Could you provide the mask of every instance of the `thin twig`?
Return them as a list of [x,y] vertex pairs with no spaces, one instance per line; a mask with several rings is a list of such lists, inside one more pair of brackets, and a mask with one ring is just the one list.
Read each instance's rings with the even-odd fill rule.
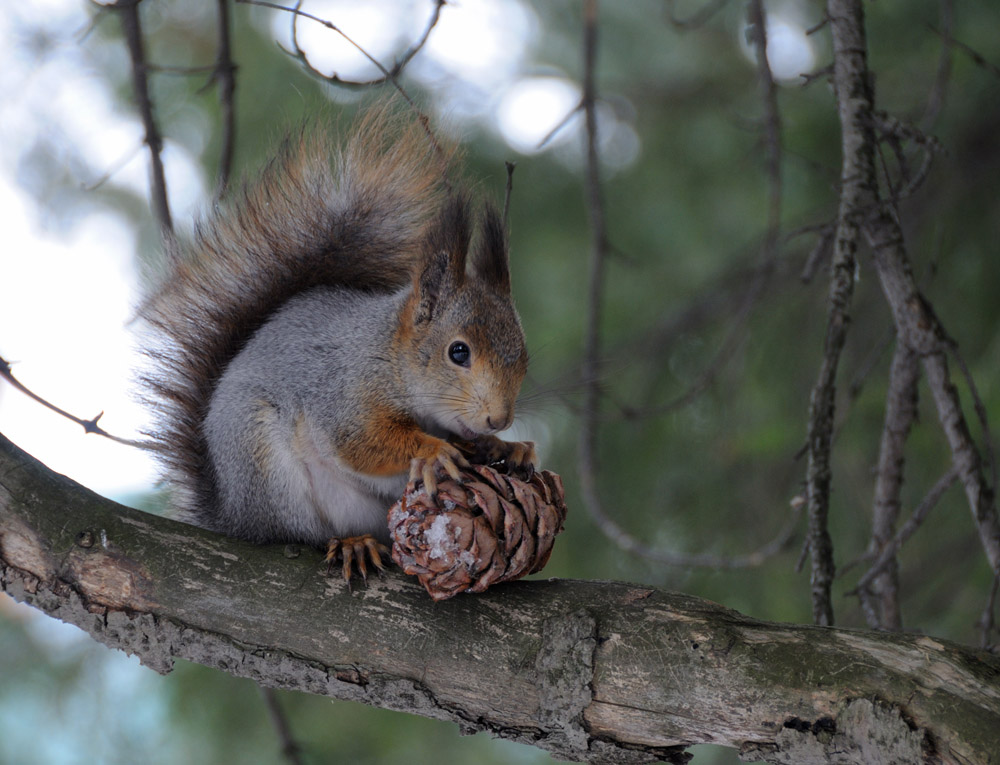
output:
[[187,66],[156,64],[147,63],[146,70],[150,73],[184,76],[191,76],[201,74],[210,74],[214,72],[215,68],[214,64],[198,66]]
[[980,424],[986,457],[986,462],[990,466],[992,483],[992,492],[996,492],[998,484],[998,468],[993,439],[990,427],[986,408],[970,370],[963,357],[959,352],[957,344],[953,341],[948,341],[947,346],[952,356],[960,368],[973,401],[975,411]]
[[[820,68],[808,73],[803,73],[798,76],[802,79],[799,84],[801,88],[805,88],[822,79],[827,79],[831,77],[833,73],[833,68],[832,65]],[[825,25],[825,21],[822,23]]]
[[956,389],[950,379],[946,354],[942,352],[924,357],[923,362],[940,421],[952,452],[954,463],[957,468],[979,536],[993,572],[1000,572],[1000,520],[997,515],[996,498],[982,471],[982,461],[968,427]]
[[153,210],[159,223],[162,236],[166,239],[171,238],[173,230],[172,219],[169,207],[162,157],[163,142],[153,114],[153,107],[149,92],[147,72],[148,66],[146,61],[138,8],[140,0],[118,0],[113,7],[120,15],[122,30],[130,53],[134,94],[137,106],[144,125],[145,135],[144,141],[149,149],[151,160],[151,193]]
[[750,552],[729,556],[706,553],[689,553],[664,550],[652,547],[636,539],[605,515],[599,524],[602,532],[624,551],[664,565],[683,568],[705,568],[715,570],[738,570],[759,567],[788,548],[794,539],[800,522],[801,513],[793,502],[792,511],[787,520],[772,539]]
[[883,332],[881,337],[869,348],[847,387],[847,395],[850,403],[859,398],[871,375],[887,351],[896,339],[895,329],[890,323]]
[[[423,48],[440,17],[442,7],[446,4],[447,0],[436,0],[435,7],[421,36],[393,65],[391,69],[387,69],[338,27],[329,21],[301,10],[301,0],[292,8],[264,0],[237,0],[235,2],[289,12],[296,17],[302,17],[314,21],[339,34],[375,66],[381,73],[381,77],[363,81],[344,79],[335,74],[324,75],[305,62],[310,71],[335,84],[354,87],[369,87],[391,81],[408,99],[396,80],[410,60]],[[304,52],[295,42],[296,56],[304,56]]]
[[744,338],[744,330],[753,308],[768,281],[769,271],[762,269],[748,287],[724,339],[709,362],[694,381],[681,393],[670,400],[661,404],[651,405],[640,410],[633,410],[627,413],[630,418],[641,417],[659,417],[686,407],[696,400],[709,387],[725,364],[733,358],[737,349]]
[[91,183],[82,186],[83,191],[94,191],[98,189],[106,183],[131,161],[142,149],[143,142],[138,142],[129,151],[125,153],[115,162],[97,179]]
[[271,720],[282,746],[282,754],[290,765],[302,765],[301,748],[293,737],[287,717],[281,707],[276,693],[273,688],[258,686],[260,690]]
[[509,227],[509,219],[510,205],[512,193],[514,171],[516,167],[516,163],[511,161],[505,161],[506,179],[503,212],[503,221],[505,228]]
[[601,504],[597,484],[596,434],[600,401],[599,379],[600,375],[600,330],[607,245],[605,217],[597,149],[597,124],[595,102],[595,77],[597,46],[597,0],[584,0],[583,11],[583,104],[586,126],[586,168],[585,185],[587,212],[591,236],[588,297],[584,341],[584,352],[581,372],[584,383],[584,397],[579,439],[580,479],[584,502],[592,518],[596,520],[606,535],[612,530],[611,538],[621,545],[624,540],[613,533],[614,529]]
[[679,29],[689,30],[698,28],[704,25],[709,21],[728,4],[728,0],[711,0],[691,15],[683,19],[677,17],[674,12],[674,4],[673,0],[667,0],[666,4],[668,9],[668,19],[673,26]]
[[[913,196],[922,185],[928,174],[934,158],[944,152],[944,148],[936,137],[926,134],[921,130],[881,111],[874,111],[873,115],[875,124],[885,140],[890,143],[897,157],[905,184],[898,190],[890,188],[891,193],[887,201],[894,205],[899,201]],[[902,141],[910,141],[923,150],[923,157],[919,169],[914,173],[909,172],[909,163],[902,147]],[[891,181],[888,171],[886,171],[887,181]]]
[[[659,550],[641,542],[624,530],[608,516],[602,505],[597,484],[596,432],[599,419],[601,366],[600,333],[605,266],[608,252],[604,204],[600,181],[596,110],[597,0],[584,0],[584,90],[583,107],[586,121],[587,159],[585,184],[588,219],[591,231],[591,248],[589,268],[589,288],[582,373],[584,392],[579,441],[579,472],[584,503],[590,515],[604,534],[623,550],[666,565],[723,569],[736,569],[758,566],[784,549],[793,538],[798,520],[798,506],[793,505],[792,517],[775,538],[754,552],[739,556],[727,557],[708,554],[688,554]],[[771,235],[777,239],[775,214],[771,219]],[[764,252],[770,252],[766,243]]]
[[[431,128],[429,118],[418,106],[413,98],[400,83],[398,77],[405,65],[423,46],[437,22],[446,0],[438,0],[430,21],[422,37],[391,70],[387,69],[376,59],[332,22],[301,10],[302,0],[298,0],[293,8],[264,0],[235,0],[239,3],[282,11],[292,14],[291,32],[293,51],[284,51],[289,55],[296,59],[309,73],[327,82],[339,85],[365,87],[388,81],[396,90],[413,111],[425,132],[432,147],[441,160],[442,169],[446,170],[448,165],[446,153],[438,141]],[[313,21],[338,34],[358,51],[382,73],[381,78],[363,82],[340,79],[336,74],[326,75],[313,67],[298,41],[297,22],[300,17]]]
[[867,624],[872,629],[879,629],[880,617],[875,600],[872,593],[867,589],[859,589],[856,594],[858,596],[861,608]]
[[761,0],[751,0],[748,10],[752,39],[757,54],[758,80],[764,107],[765,145],[765,163],[768,192],[768,208],[766,229],[760,251],[761,266],[745,293],[725,338],[712,359],[694,382],[682,393],[666,403],[644,409],[649,416],[661,416],[687,406],[706,390],[726,362],[732,359],[739,344],[743,338],[745,328],[756,302],[770,279],[777,256],[782,206],[782,190],[781,167],[782,158],[780,113],[777,102],[777,90],[767,57],[766,21]]
[[[953,38],[949,33],[948,40],[949,44],[966,54],[976,65],[987,70],[995,76],[1000,77],[1000,67],[987,60],[984,56],[970,46]],[[929,25],[931,31],[944,37],[945,33]]]
[[836,227],[831,223],[820,228],[816,243],[810,252],[803,267],[799,280],[804,284],[809,284],[821,264],[830,260]]
[[236,69],[232,56],[229,5],[229,0],[217,0],[217,29],[218,51],[213,76],[219,87],[219,98],[222,115],[222,137],[216,193],[216,200],[222,199],[227,192],[231,175],[235,143],[235,119],[234,96],[236,81],[235,75]]
[[553,139],[555,135],[568,125],[572,118],[579,112],[585,108],[584,100],[580,100],[582,101],[576,105],[554,126],[550,129],[536,145],[536,150],[541,150]]
[[[617,367],[633,364],[637,349],[650,358],[662,357],[679,337],[702,330],[705,325],[719,321],[723,315],[730,324],[718,350],[706,366],[682,394],[663,404],[653,401],[661,380],[651,366],[645,392],[634,395],[642,404],[616,404],[618,411],[602,413],[601,421],[636,420],[659,416],[691,401],[700,392],[708,387],[727,360],[725,351],[729,347],[731,355],[746,334],[738,331],[744,326],[747,310],[766,285],[773,290],[775,276],[785,276],[782,286],[788,286],[788,273],[777,268],[777,260],[747,266],[744,262],[744,254],[726,259],[736,263],[721,273],[712,284],[700,291],[697,299],[661,320],[647,331],[639,333],[629,341],[617,343],[613,357],[610,351],[604,356],[606,364]],[[760,244],[755,255],[760,256]]]
[[11,365],[0,356],[0,377],[6,379],[13,387],[50,410],[83,427],[86,433],[93,433],[125,445],[147,450],[153,449],[148,443],[124,438],[110,434],[97,424],[103,415],[103,411],[89,421],[79,418],[56,406],[32,391],[15,378],[11,370]]
[[[875,557],[872,550],[867,551],[865,558],[876,557],[875,561],[858,581],[854,589],[845,594],[854,595],[868,588],[872,581],[892,563],[902,546],[920,527],[929,513],[937,504],[946,491],[954,484],[958,477],[958,470],[952,466],[932,487],[904,524],[896,532],[890,541],[885,544]],[[845,574],[849,567],[844,567]]]

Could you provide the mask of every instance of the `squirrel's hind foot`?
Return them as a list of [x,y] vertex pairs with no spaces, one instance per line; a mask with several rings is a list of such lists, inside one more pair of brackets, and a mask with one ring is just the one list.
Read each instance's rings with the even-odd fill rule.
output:
[[369,534],[357,536],[340,538],[334,537],[329,540],[325,560],[328,565],[328,573],[332,570],[334,562],[338,556],[342,559],[342,572],[344,580],[349,583],[352,576],[352,564],[356,567],[358,572],[366,582],[367,578],[367,563],[368,559],[380,571],[385,571],[385,566],[382,561],[382,555],[388,556],[390,552],[388,547]]

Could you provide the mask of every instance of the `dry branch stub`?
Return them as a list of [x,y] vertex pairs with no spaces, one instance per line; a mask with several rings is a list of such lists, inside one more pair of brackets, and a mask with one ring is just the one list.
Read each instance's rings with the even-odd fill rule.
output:
[[495,583],[514,580],[542,569],[550,556],[555,536],[562,531],[567,511],[561,477],[549,471],[536,472],[526,480],[488,466],[476,465],[464,470],[462,483],[451,479],[439,481],[436,501],[417,481],[409,483],[403,496],[389,511],[389,530],[393,542],[392,557],[407,574],[415,575],[434,600],[443,600],[463,592],[482,592]]

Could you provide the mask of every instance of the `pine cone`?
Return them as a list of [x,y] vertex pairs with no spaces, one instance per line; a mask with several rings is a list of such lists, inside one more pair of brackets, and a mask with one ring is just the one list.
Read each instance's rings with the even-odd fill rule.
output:
[[392,557],[407,574],[416,575],[433,600],[444,600],[462,592],[482,592],[494,583],[513,580],[542,569],[550,555],[555,535],[561,532],[567,511],[561,477],[549,471],[535,472],[528,481],[480,464],[463,470],[464,484],[447,478],[439,481],[437,503],[433,501],[423,487],[411,482],[400,500],[389,511],[389,530],[393,541]]

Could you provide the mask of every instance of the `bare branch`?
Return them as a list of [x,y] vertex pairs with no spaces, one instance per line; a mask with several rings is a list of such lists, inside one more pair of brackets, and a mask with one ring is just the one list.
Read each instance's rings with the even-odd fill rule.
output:
[[986,461],[991,470],[992,490],[996,491],[998,484],[998,468],[993,439],[990,427],[986,408],[974,379],[963,357],[959,352],[957,344],[953,341],[949,341],[947,345],[950,353],[960,368],[973,401],[975,411],[980,424],[986,457]]
[[666,0],[668,17],[671,24],[676,28],[689,30],[699,28],[707,23],[728,4],[728,0],[709,0],[697,11],[683,19],[677,17],[674,10],[674,0]]
[[[809,73],[804,73],[800,75],[801,78],[800,87],[805,88],[817,81],[827,79],[831,77],[833,72],[832,64]],[[825,26],[827,22],[824,20],[821,26]]]
[[[366,87],[389,81],[413,111],[425,132],[433,148],[441,159],[442,169],[447,166],[446,155],[431,128],[429,118],[417,105],[415,101],[397,79],[403,67],[422,47],[438,20],[441,8],[447,0],[438,0],[430,21],[420,41],[389,71],[382,64],[332,22],[301,10],[302,0],[298,0],[293,8],[264,0],[235,0],[239,3],[292,13],[291,35],[294,51],[285,51],[298,61],[308,72],[329,83],[347,86]],[[366,82],[349,81],[339,78],[336,74],[326,75],[313,67],[298,42],[297,23],[300,17],[313,21],[338,34],[364,56],[382,73],[382,77]]]
[[[408,96],[396,80],[411,59],[422,49],[439,20],[442,7],[446,4],[447,0],[436,0],[435,7],[421,36],[393,65],[391,69],[387,69],[338,27],[329,21],[301,10],[302,0],[298,0],[294,8],[263,0],[237,0],[235,2],[289,12],[293,14],[293,35],[295,54],[311,72],[332,83],[345,86],[358,87],[368,87],[390,82],[409,100]],[[363,81],[359,81],[344,79],[335,74],[325,75],[310,65],[296,39],[295,21],[299,16],[318,23],[331,30],[336,32],[355,48],[381,72],[381,77]]]
[[992,643],[992,634],[997,628],[997,624],[995,618],[995,608],[998,595],[1000,592],[1000,573],[996,573],[993,578],[985,607],[979,621],[979,625],[981,630],[981,638],[980,647],[985,650],[995,651],[996,646]]
[[45,407],[84,428],[85,433],[93,433],[125,445],[148,450],[152,448],[148,443],[124,438],[110,434],[98,425],[98,421],[103,417],[103,411],[90,420],[81,419],[52,404],[26,387],[14,377],[9,363],[0,356],[0,377],[6,379],[13,387]]
[[96,190],[105,184],[134,158],[142,149],[143,142],[137,141],[135,145],[129,150],[121,155],[122,156],[109,167],[101,176],[92,182],[82,186],[83,190],[88,191],[92,191]]
[[504,204],[502,216],[505,227],[509,225],[509,216],[514,174],[516,163],[511,161],[505,161],[506,178]]
[[[900,492],[903,484],[904,446],[917,413],[917,385],[919,377],[919,360],[916,354],[904,344],[897,343],[890,371],[885,418],[881,441],[873,503],[873,517],[870,550],[874,552],[885,548],[893,534],[900,511]],[[869,622],[869,627],[898,631],[903,628],[898,595],[898,567],[894,557],[889,557],[882,565],[882,570],[872,581],[870,586],[874,599],[875,623]]]
[[120,15],[122,30],[130,53],[134,94],[145,132],[144,141],[149,149],[151,161],[151,194],[153,210],[159,223],[163,237],[168,239],[173,233],[172,219],[169,207],[162,157],[163,142],[153,114],[153,107],[149,92],[146,61],[138,6],[142,0],[118,0],[113,7]]
[[201,74],[212,74],[215,69],[215,65],[187,66],[156,64],[147,63],[146,70],[150,73],[184,76],[189,76]]
[[271,720],[282,746],[282,755],[290,765],[302,765],[303,761],[301,754],[301,748],[293,737],[287,716],[281,706],[276,692],[272,687],[258,686],[260,690]]
[[842,175],[841,222],[852,221],[855,237],[858,229],[863,230],[874,255],[874,262],[883,292],[892,312],[899,342],[921,357],[935,404],[986,555],[994,572],[1000,571],[1000,528],[993,490],[985,480],[979,452],[968,428],[955,388],[950,379],[947,363],[948,337],[929,303],[917,288],[896,216],[880,201],[874,158],[876,116],[871,76],[868,70],[862,0],[829,0],[828,7],[834,44],[835,86],[841,121],[845,167]]
[[809,284],[814,276],[820,265],[829,260],[832,253],[832,247],[836,230],[835,225],[826,225],[820,228],[816,243],[808,256],[801,272],[800,279],[803,284]]
[[986,70],[996,77],[1000,77],[1000,66],[988,61],[983,55],[967,44],[953,38],[950,34],[950,30],[938,30],[933,27],[929,29],[945,38],[947,43],[966,54],[976,65]]
[[782,156],[781,133],[782,128],[777,99],[777,89],[769,63],[765,13],[762,0],[751,0],[748,9],[749,28],[756,56],[759,87],[764,108],[766,174],[768,181],[768,210],[767,231],[763,248],[765,262],[769,259],[779,237],[782,202],[782,183],[781,172]]
[[874,144],[855,141],[852,125],[870,118],[870,98],[865,98],[869,82],[860,83],[861,93],[841,93],[843,84],[857,66],[857,59],[864,61],[867,48],[862,27],[851,24],[845,17],[856,12],[849,0],[828,0],[827,13],[834,32],[834,73],[842,132],[841,190],[829,296],[829,318],[820,373],[810,399],[808,439],[807,493],[809,512],[809,543],[812,560],[811,577],[814,620],[819,624],[833,624],[833,613],[830,590],[835,573],[832,544],[828,529],[831,473],[830,452],[834,427],[836,375],[850,320],[848,310],[852,297],[862,214],[865,206],[859,202],[865,193],[860,180],[874,177]]
[[575,115],[585,108],[585,102],[582,100],[571,110],[554,126],[542,138],[537,144],[535,148],[539,151],[546,146],[554,137],[557,133],[567,126]]
[[871,375],[885,354],[892,346],[896,339],[894,327],[890,323],[883,332],[880,338],[871,345],[870,349],[866,352],[862,361],[847,387],[848,400],[852,402],[859,398]]
[[220,104],[222,112],[222,137],[216,193],[216,199],[222,199],[227,192],[231,174],[235,142],[235,120],[234,95],[236,84],[235,72],[237,68],[232,59],[230,32],[229,0],[217,0],[218,17],[217,26],[218,52],[212,78],[218,83]]
[[[583,0],[583,104],[586,126],[586,165],[585,192],[591,243],[588,273],[589,284],[582,367],[581,371],[584,387],[584,397],[580,428],[578,456],[580,479],[584,502],[591,516],[605,528],[610,520],[603,510],[597,483],[598,467],[596,455],[596,445],[600,392],[599,387],[600,331],[607,242],[597,146],[596,91],[595,77],[597,46],[597,0]],[[620,544],[623,540],[610,537]]]
[[[782,163],[781,124],[776,87],[767,58],[766,22],[761,0],[751,0],[748,11],[752,40],[757,55],[758,79],[764,110],[765,171],[767,180],[768,207],[766,228],[760,248],[760,266],[755,272],[741,300],[726,335],[715,354],[693,383],[682,393],[662,404],[642,408],[642,417],[661,416],[689,405],[707,389],[742,341],[753,309],[771,278],[779,252],[778,243],[781,237],[782,189],[781,167]],[[638,409],[628,414],[635,417]]]
[[[929,172],[935,157],[945,151],[938,139],[923,132],[917,128],[906,124],[897,118],[876,110],[873,116],[876,125],[884,140],[888,142],[893,149],[899,163],[904,185],[896,190],[887,170],[886,177],[892,191],[886,202],[894,204],[913,195],[921,187]],[[916,172],[910,172],[909,161],[901,145],[905,141],[912,142],[922,150],[922,159]]]
[[[584,391],[579,444],[580,481],[585,505],[589,513],[604,534],[623,550],[666,565],[726,569],[745,568],[759,565],[785,548],[793,538],[798,518],[796,513],[772,541],[752,553],[731,557],[699,553],[677,553],[654,548],[638,540],[623,529],[607,515],[600,500],[597,482],[596,433],[600,415],[600,330],[604,275],[608,249],[605,216],[600,180],[597,132],[595,75],[597,43],[597,0],[586,0],[584,7],[584,93],[582,102],[586,121],[587,155],[586,191],[588,218],[591,230],[591,253],[589,271],[589,295],[582,376]],[[765,97],[768,151],[769,205],[768,229],[762,247],[762,256],[765,266],[760,269],[743,302],[735,324],[713,361],[694,386],[678,400],[649,410],[649,414],[660,414],[693,399],[708,384],[740,338],[740,332],[772,269],[779,232],[781,198],[779,121],[773,91]],[[774,84],[765,57],[761,79]]]
[[[859,580],[854,589],[846,594],[853,595],[866,591],[873,580],[883,572],[887,566],[893,563],[898,552],[902,546],[919,528],[929,513],[958,478],[958,472],[953,466],[937,481],[907,520],[887,544],[879,550],[875,561],[868,570]],[[873,551],[869,550],[865,557],[870,559],[873,555]],[[844,567],[845,574],[849,567]]]
[[1000,571],[1000,528],[993,490],[984,477],[980,454],[972,438],[947,366],[947,351],[952,344],[928,301],[920,292],[915,282],[898,221],[879,199],[877,178],[872,155],[876,143],[874,101],[866,57],[863,8],[860,0],[830,0],[829,6],[835,50],[836,86],[846,158],[849,150],[865,160],[855,163],[844,175],[843,203],[849,188],[853,190],[852,213],[863,228],[871,248],[883,293],[891,309],[899,342],[906,345],[921,357],[936,407],[985,552],[993,570]]
[[941,423],[952,452],[954,463],[958,470],[983,547],[993,571],[1000,572],[1000,528],[993,490],[986,481],[982,469],[981,458],[969,431],[956,390],[949,377],[946,355],[942,352],[924,357],[923,362]]

